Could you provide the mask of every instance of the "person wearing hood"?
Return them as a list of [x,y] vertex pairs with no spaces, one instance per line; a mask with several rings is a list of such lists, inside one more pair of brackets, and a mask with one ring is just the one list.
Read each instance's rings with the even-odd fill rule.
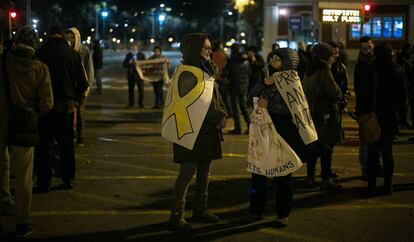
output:
[[[91,53],[89,49],[85,46],[81,44],[81,37],[80,33],[78,29],[73,27],[66,30],[66,39],[69,43],[70,47],[80,54],[84,68],[87,79],[90,87],[91,87],[94,79],[94,67]],[[83,146],[84,144],[83,138],[84,120],[85,110],[87,97],[89,92],[89,88],[80,100],[76,112],[76,141],[79,146]]]
[[[209,177],[212,160],[219,159],[222,157],[221,143],[222,139],[222,135],[221,130],[226,126],[227,118],[227,114],[224,104],[218,91],[218,88],[215,82],[211,102],[192,150],[186,148],[177,144],[173,143],[174,161],[180,163],[180,170],[175,183],[174,194],[174,201],[169,222],[174,228],[180,230],[187,230],[192,228],[190,224],[185,221],[184,217],[186,200],[185,199],[189,185],[193,176],[196,171],[196,183],[193,208],[193,220],[197,220],[203,222],[218,222],[219,218],[207,211],[208,189]],[[209,35],[202,33],[191,33],[184,36],[181,41],[180,49],[183,55],[183,59],[182,64],[192,66],[200,69],[211,77],[215,76],[217,70],[210,58],[211,50],[211,39]],[[178,83],[179,93],[188,93],[198,80],[189,78]]]
[[64,37],[65,32],[62,26],[58,25],[52,25],[49,29],[48,39],[37,52],[38,58],[46,64],[49,68],[52,85],[54,101],[55,104],[52,110],[39,120],[40,139],[35,165],[35,170],[38,177],[35,189],[36,193],[45,193],[49,191],[51,183],[52,171],[50,156],[50,149],[51,143],[55,140],[61,152],[62,166],[62,179],[63,183],[57,188],[66,189],[73,189],[73,180],[75,179],[76,167],[74,140],[74,114],[76,105],[83,97],[89,86],[80,55],[68,45],[68,43]]
[[[342,136],[341,122],[339,106],[339,101],[343,94],[335,81],[331,71],[331,66],[334,61],[334,52],[332,47],[326,43],[319,43],[312,48],[312,58],[308,65],[303,81],[304,92],[308,100],[310,110],[318,136],[318,150],[321,156],[321,176],[322,180],[321,189],[339,189],[341,186],[334,182],[331,169],[333,148],[335,143],[341,142]],[[307,161],[307,173],[309,186],[315,186],[315,167],[317,158]]]
[[[287,48],[280,48],[269,53],[269,61],[267,65],[269,76],[263,79],[248,93],[250,105],[254,97],[260,97],[258,101],[258,105],[267,109],[274,125],[276,130],[302,160],[307,160],[306,156],[305,145],[295,125],[292,121],[292,115],[280,92],[274,82],[273,74],[285,71],[296,70],[299,62],[298,54],[294,50]],[[282,227],[287,226],[289,216],[292,206],[293,195],[292,188],[291,174],[273,178],[277,188],[276,193],[277,200],[276,203],[277,225]],[[252,173],[251,183],[250,204],[250,213],[245,222],[262,221],[266,206],[266,201],[267,177]]]
[[[34,29],[29,26],[26,26],[19,29],[16,38],[15,45],[8,55],[6,64],[9,89],[9,101],[10,105],[17,105],[29,109],[33,109],[39,115],[45,115],[53,106],[53,96],[51,82],[48,67],[35,56],[35,48],[37,47],[38,37]],[[14,144],[13,140],[10,147],[11,155],[11,161],[16,167],[16,180],[15,201],[16,207],[15,211],[16,223],[16,236],[21,237],[25,237],[34,231],[32,227],[28,222],[31,208],[33,181],[32,183],[34,151],[34,146],[23,146]],[[30,136],[25,135],[26,139],[31,139]]]

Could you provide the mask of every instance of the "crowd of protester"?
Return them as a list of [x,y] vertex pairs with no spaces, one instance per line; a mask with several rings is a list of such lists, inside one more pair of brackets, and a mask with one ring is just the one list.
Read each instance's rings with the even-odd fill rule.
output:
[[[249,134],[251,99],[255,96],[260,98],[260,105],[267,108],[277,130],[298,153],[305,154],[303,144],[298,141],[298,134],[286,105],[274,85],[270,77],[278,71],[296,70],[301,81],[319,139],[308,147],[315,155],[301,155],[301,160],[307,163],[307,182],[309,186],[329,190],[340,190],[342,186],[335,181],[338,176],[332,169],[334,146],[343,141],[342,113],[350,113],[356,120],[373,111],[376,115],[381,131],[379,140],[372,143],[360,142],[360,159],[362,176],[369,184],[360,192],[363,197],[392,194],[394,165],[392,145],[400,129],[414,129],[414,46],[407,44],[397,54],[389,44],[376,44],[368,37],[361,37],[360,49],[354,74],[354,89],[356,98],[355,113],[349,111],[349,75],[344,44],[334,41],[312,45],[299,44],[298,51],[273,45],[266,62],[255,46],[232,45],[228,57],[220,41],[213,42],[207,34],[189,34],[182,41],[183,64],[197,67],[215,78],[218,87],[214,91],[212,104],[215,109],[209,112],[202,127],[204,133],[198,139],[196,148],[190,151],[174,143],[174,160],[180,163],[180,171],[175,184],[174,204],[169,222],[177,229],[192,229],[184,218],[187,190],[192,177],[197,170],[196,196],[193,217],[205,222],[219,222],[219,217],[207,211],[207,191],[212,160],[221,158],[221,131],[226,125],[227,118],[233,118],[234,127],[227,133],[233,135]],[[75,146],[83,146],[83,126],[84,112],[90,87],[96,78],[96,93],[102,94],[102,83],[100,73],[102,66],[102,51],[97,40],[92,43],[92,50],[82,45],[79,31],[75,28],[64,29],[58,25],[54,25],[49,29],[48,40],[39,47],[37,33],[28,25],[19,30],[13,43],[2,53],[0,69],[1,91],[0,155],[1,195],[0,205],[3,214],[15,210],[16,224],[16,236],[26,236],[35,231],[29,222],[32,194],[50,192],[52,176],[58,176],[63,180],[58,189],[73,189],[73,182],[76,176]],[[134,94],[136,84],[138,88],[137,105],[142,109],[144,96],[143,83],[146,78],[136,66],[136,62],[147,58],[134,44],[122,63],[127,70],[129,96],[127,108],[135,105]],[[266,177],[252,173],[251,204],[248,222],[262,220],[266,201]],[[286,226],[292,203],[291,175],[274,178],[277,185],[277,215],[280,225]],[[16,118],[15,111],[26,112],[37,126],[34,130],[11,129],[9,119]],[[152,82],[155,98],[153,109],[161,109],[164,105],[163,79]],[[16,163],[16,192],[13,200],[10,190],[10,162]],[[321,166],[321,184],[315,178],[316,162],[319,157]],[[161,48],[156,46],[150,60],[162,58]],[[53,157],[50,153],[60,152],[60,164],[55,168]],[[377,176],[384,177],[383,186],[377,187]],[[240,119],[241,113],[248,129],[242,130]],[[16,132],[16,138],[10,139],[10,132]],[[213,145],[214,149],[204,149]],[[27,143],[21,141],[22,135]],[[34,186],[32,177],[36,177]]]

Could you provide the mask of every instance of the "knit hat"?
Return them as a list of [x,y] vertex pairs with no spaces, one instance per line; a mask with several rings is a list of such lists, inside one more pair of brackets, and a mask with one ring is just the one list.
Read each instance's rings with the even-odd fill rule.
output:
[[275,51],[277,55],[281,57],[282,63],[282,69],[285,70],[296,70],[297,67],[299,63],[299,57],[296,51],[293,50],[289,48],[280,48]]
[[29,46],[33,48],[36,48],[38,44],[38,36],[34,29],[32,27],[28,26],[24,26],[19,29],[17,33],[15,43],[18,44],[23,44]]
[[58,34],[64,36],[65,31],[63,27],[61,25],[55,24],[53,25],[49,28],[49,36],[56,34]]
[[328,61],[327,60],[334,54],[332,46],[326,43],[318,43],[320,44],[316,44],[312,49],[312,57],[316,59]]

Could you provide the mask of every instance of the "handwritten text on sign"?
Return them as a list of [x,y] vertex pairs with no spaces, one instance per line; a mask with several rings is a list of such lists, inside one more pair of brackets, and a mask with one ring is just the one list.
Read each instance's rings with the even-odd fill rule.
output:
[[310,112],[308,103],[302,87],[300,79],[296,71],[292,70],[284,71],[273,74],[275,84],[278,90],[283,98],[289,109],[292,116],[294,122],[305,144],[308,144],[312,142],[317,140],[317,135],[312,118]]

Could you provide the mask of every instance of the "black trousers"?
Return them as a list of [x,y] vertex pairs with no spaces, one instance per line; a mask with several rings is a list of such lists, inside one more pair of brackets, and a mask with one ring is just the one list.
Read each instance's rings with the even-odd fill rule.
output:
[[128,87],[129,101],[129,105],[132,106],[134,105],[134,100],[135,84],[137,84],[138,88],[138,103],[139,107],[143,107],[144,97],[144,85],[143,80],[142,80],[135,76],[131,76],[129,77],[128,78]]
[[154,107],[161,108],[163,105],[164,100],[163,89],[163,81],[161,80],[162,81],[154,82],[152,84],[153,87],[155,100]]
[[[323,144],[319,142],[316,142],[317,146],[317,149],[320,155],[321,169],[321,178],[324,180],[329,179],[330,176],[332,172],[332,156],[334,144]],[[317,160],[317,156],[313,158],[308,160],[307,165],[307,176],[310,177],[314,177],[315,175],[315,169]]]
[[234,121],[235,130],[241,131],[240,115],[239,108],[240,108],[242,114],[247,125],[247,127],[249,127],[250,121],[250,119],[247,106],[247,99],[246,95],[240,95],[232,92],[230,96],[231,102],[232,117]]
[[388,187],[392,186],[392,181],[394,169],[394,163],[392,147],[393,142],[391,138],[384,138],[382,137],[379,143],[373,144],[368,144],[367,173],[368,171],[368,186],[373,189],[376,185],[377,169],[379,165],[379,152],[381,152],[383,161],[384,177],[384,186]]
[[[293,195],[292,189],[291,174],[281,177],[275,177],[274,182],[276,186],[276,209],[277,217],[288,217],[290,213],[292,205]],[[267,183],[267,177],[259,175],[252,173],[251,185],[250,198],[250,212],[257,215],[263,215],[266,207]]]
[[63,182],[68,182],[75,178],[75,159],[74,136],[74,113],[51,111],[41,118],[39,124],[39,128],[40,142],[36,150],[35,168],[35,172],[38,177],[38,186],[49,187],[51,182],[52,174],[52,169],[51,148],[52,142],[56,142],[61,153],[61,164],[60,164]]

